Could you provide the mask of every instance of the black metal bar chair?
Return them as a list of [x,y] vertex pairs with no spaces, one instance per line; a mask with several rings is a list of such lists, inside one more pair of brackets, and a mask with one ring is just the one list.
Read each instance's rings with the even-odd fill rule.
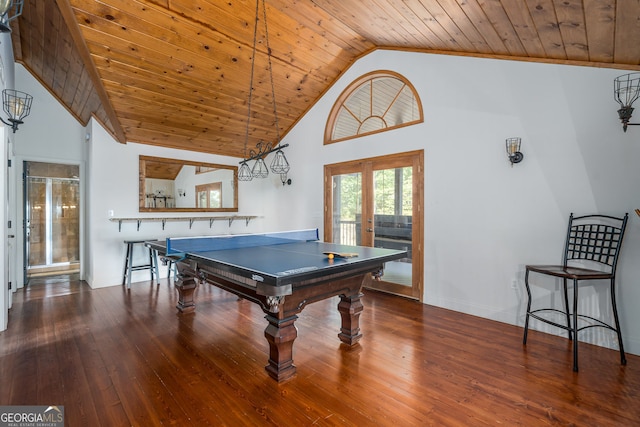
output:
[[[626,364],[624,349],[616,303],[615,284],[616,269],[628,217],[628,213],[621,218],[604,215],[590,215],[574,217],[572,212],[569,220],[562,265],[526,265],[525,282],[528,299],[524,329],[523,344],[526,345],[529,322],[531,317],[554,326],[567,330],[569,340],[573,340],[573,370],[578,372],[578,332],[593,327],[601,327],[611,330],[617,334],[622,366]],[[615,326],[609,324],[604,321],[585,314],[578,314],[578,291],[581,281],[592,281],[595,280],[609,281],[613,315]],[[561,278],[563,283],[564,309],[548,308],[531,309],[532,297],[529,281],[530,272]],[[554,312],[562,314],[566,321],[564,325],[543,316],[543,312]],[[569,281],[571,281],[573,290],[573,303],[570,311],[568,293]],[[578,320],[583,321],[582,326],[578,326]]]

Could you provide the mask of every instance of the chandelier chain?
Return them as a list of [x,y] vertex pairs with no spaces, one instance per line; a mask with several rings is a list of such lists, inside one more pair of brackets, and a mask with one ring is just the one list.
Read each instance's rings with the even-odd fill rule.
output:
[[246,127],[246,132],[244,144],[244,157],[247,158],[247,146],[249,137],[250,129],[251,110],[252,102],[253,89],[254,73],[257,45],[258,18],[259,14],[259,1],[256,1],[256,10],[255,15],[256,17],[254,25],[253,46],[251,61],[250,80],[249,92],[248,97],[248,109]]
[[265,35],[266,46],[267,52],[268,66],[270,79],[271,89],[273,108],[274,118],[276,133],[276,143],[273,145],[277,145],[280,141],[280,137],[278,119],[276,104],[275,91],[275,87],[274,83],[272,63],[271,56],[271,49],[269,43],[269,36],[268,31],[266,9],[265,0],[262,0],[263,8],[263,15]]
[[[283,185],[290,184],[291,180],[286,177],[290,167],[282,149],[288,146],[288,144],[280,145],[280,135],[275,94],[275,86],[273,72],[272,53],[269,41],[266,6],[265,0],[256,0],[252,55],[251,59],[250,82],[248,97],[246,131],[244,146],[244,157],[237,175],[240,181],[250,181],[254,178],[264,178],[268,177],[269,169],[264,160],[269,153],[277,152],[271,165],[271,172],[279,174]],[[274,142],[260,141],[256,144],[256,150],[251,149],[247,155],[247,149],[251,127],[251,117],[254,87],[255,63],[257,55],[258,29],[260,14],[260,3],[262,3],[263,13],[265,45],[272,100],[276,138]],[[255,160],[253,167],[249,169],[248,162]]]

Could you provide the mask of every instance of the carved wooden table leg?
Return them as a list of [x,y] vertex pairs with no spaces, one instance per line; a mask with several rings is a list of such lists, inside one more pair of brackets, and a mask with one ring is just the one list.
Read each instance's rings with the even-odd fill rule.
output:
[[193,275],[184,275],[180,271],[175,281],[175,288],[178,290],[179,298],[176,308],[183,313],[189,313],[195,311],[194,293],[198,285],[198,284]]
[[364,308],[361,302],[362,293],[350,296],[340,295],[341,300],[337,307],[342,319],[341,333],[338,335],[341,341],[349,345],[354,345],[362,338],[362,334],[360,333],[359,320],[360,315]]
[[296,372],[296,368],[293,364],[292,351],[294,341],[297,337],[297,329],[294,324],[295,320],[299,317],[295,315],[284,319],[279,319],[270,315],[264,316],[268,320],[269,324],[265,330],[265,336],[269,344],[270,350],[269,364],[265,368],[270,376],[279,382],[287,379],[293,376]]

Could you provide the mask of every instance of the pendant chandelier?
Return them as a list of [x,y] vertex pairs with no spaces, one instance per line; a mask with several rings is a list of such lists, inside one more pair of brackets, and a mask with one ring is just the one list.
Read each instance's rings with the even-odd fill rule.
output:
[[[265,0],[256,0],[256,6],[253,45],[251,64],[250,83],[248,99],[248,111],[246,125],[246,132],[244,146],[244,154],[245,158],[240,162],[240,167],[237,178],[241,181],[250,181],[254,178],[266,178],[269,173],[269,169],[266,164],[265,159],[268,155],[275,152],[274,158],[270,166],[272,172],[280,175],[281,181],[284,185],[292,181],[286,177],[290,167],[282,149],[288,147],[288,144],[281,145],[276,104],[271,57],[271,50],[269,45],[266,14]],[[270,80],[274,119],[276,134],[276,141],[275,148],[273,143],[261,141],[256,144],[255,150],[251,149],[247,158],[247,146],[249,137],[253,91],[254,72],[257,49],[257,39],[259,16],[259,9],[260,3],[262,3],[264,27],[265,41],[268,63],[268,69]],[[250,161],[254,161],[253,167],[248,166]]]

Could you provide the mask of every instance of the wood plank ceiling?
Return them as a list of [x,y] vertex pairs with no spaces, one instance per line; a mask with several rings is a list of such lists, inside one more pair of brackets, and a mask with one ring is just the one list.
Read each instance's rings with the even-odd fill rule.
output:
[[[240,157],[260,140],[275,141],[276,133],[263,23],[259,27],[249,139],[245,141],[256,2],[252,0],[26,0],[22,16],[12,22],[14,55],[83,125],[94,115],[118,141],[142,143]],[[455,54],[640,70],[640,0],[266,0],[268,31],[280,136],[284,135],[354,61],[374,49],[393,48]]]

